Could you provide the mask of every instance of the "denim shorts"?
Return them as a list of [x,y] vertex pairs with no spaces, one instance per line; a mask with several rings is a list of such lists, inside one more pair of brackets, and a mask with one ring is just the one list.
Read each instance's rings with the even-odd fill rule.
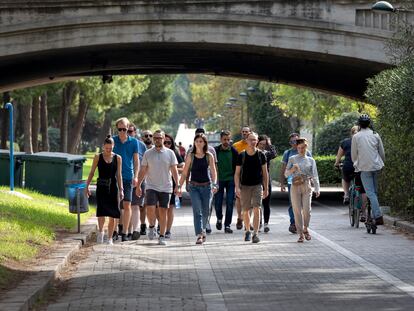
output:
[[123,178],[123,183],[124,197],[123,201],[130,202],[132,201],[132,180],[124,180]]
[[145,202],[146,206],[155,206],[157,205],[162,208],[168,208],[169,206],[170,199],[171,195],[171,193],[161,192],[151,189],[147,189],[145,195]]

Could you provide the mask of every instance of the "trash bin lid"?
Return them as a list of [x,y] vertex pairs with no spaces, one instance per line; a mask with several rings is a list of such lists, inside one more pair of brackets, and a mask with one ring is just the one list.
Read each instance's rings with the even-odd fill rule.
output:
[[26,154],[22,157],[27,161],[37,161],[41,162],[58,163],[67,163],[80,162],[84,162],[86,161],[86,157],[81,155],[77,155],[65,153],[55,152],[37,152],[39,153],[30,154]]
[[[5,149],[0,149],[0,158],[9,158],[10,152],[9,150]],[[23,152],[18,152],[14,151],[14,157],[21,157],[26,154]]]

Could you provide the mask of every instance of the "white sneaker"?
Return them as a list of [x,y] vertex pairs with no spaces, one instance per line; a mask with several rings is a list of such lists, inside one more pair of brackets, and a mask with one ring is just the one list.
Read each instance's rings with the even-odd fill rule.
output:
[[113,245],[113,240],[112,239],[108,239],[106,242],[107,245]]
[[153,228],[149,228],[148,237],[149,240],[153,240],[155,237],[156,236],[155,227]]
[[97,244],[103,244],[104,237],[104,233],[102,232],[98,232],[97,235]]
[[158,244],[161,245],[166,245],[165,237],[159,237],[159,239]]

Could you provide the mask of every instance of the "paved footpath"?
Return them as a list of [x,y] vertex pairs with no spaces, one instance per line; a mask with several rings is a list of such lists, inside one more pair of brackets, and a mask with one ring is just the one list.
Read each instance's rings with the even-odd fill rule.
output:
[[[236,311],[255,310],[414,310],[414,240],[380,226],[377,235],[368,235],[363,227],[356,229],[349,227],[346,207],[331,207],[315,203],[311,220],[313,241],[297,244],[297,236],[287,232],[288,222],[285,205],[272,208],[270,233],[261,235],[262,241],[258,244],[244,242],[241,230],[229,235],[214,230],[203,247],[195,245],[191,209],[187,207],[177,210],[173,236],[167,246],[160,246],[144,237],[137,242],[118,243],[111,247],[97,244],[90,256],[82,262],[69,281],[65,293],[56,301],[48,305],[47,310],[203,310],[232,310]],[[215,219],[213,215],[212,224],[214,229]]]

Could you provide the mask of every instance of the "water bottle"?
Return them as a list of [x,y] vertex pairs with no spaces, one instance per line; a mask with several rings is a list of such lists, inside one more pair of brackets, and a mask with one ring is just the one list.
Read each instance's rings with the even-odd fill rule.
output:
[[176,209],[182,208],[181,207],[181,202],[179,196],[176,195],[175,198],[175,205]]

